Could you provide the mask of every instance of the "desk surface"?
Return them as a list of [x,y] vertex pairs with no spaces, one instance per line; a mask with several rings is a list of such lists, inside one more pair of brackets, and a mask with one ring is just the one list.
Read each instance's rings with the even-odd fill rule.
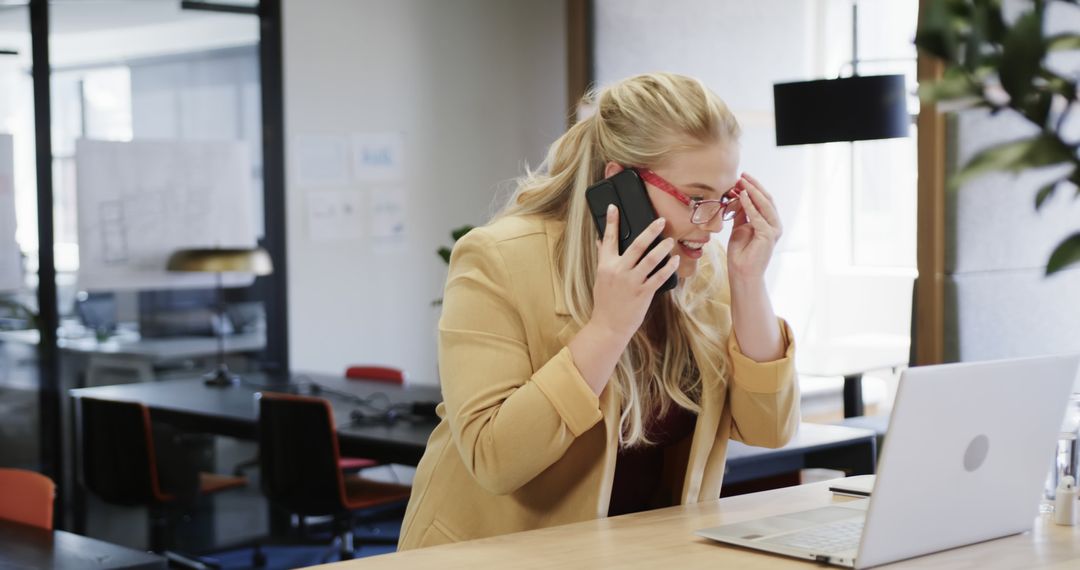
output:
[[0,568],[30,569],[68,568],[84,570],[101,569],[163,569],[167,567],[165,559],[156,555],[123,547],[62,531],[47,531],[6,521],[0,520]]
[[[328,570],[399,568],[477,569],[482,568],[697,568],[782,569],[807,570],[826,567],[804,561],[722,545],[696,536],[694,530],[823,506],[852,499],[832,495],[827,488],[831,481],[727,498],[720,500],[483,539],[344,562],[319,567]],[[885,568],[1080,568],[1080,527],[1057,526],[1044,514],[1036,518],[1034,531],[897,563]]]
[[[58,345],[62,350],[81,353],[131,356],[159,360],[167,360],[197,358],[216,354],[218,349],[218,339],[212,336],[191,336],[164,338],[142,338],[136,333],[122,333],[99,342],[93,335],[70,338],[58,338]],[[225,349],[226,353],[253,352],[261,350],[266,346],[265,334],[261,332],[225,335]],[[40,332],[34,328],[30,330],[0,331],[0,341],[34,345],[40,343]]]
[[199,378],[85,388],[69,391],[72,397],[91,397],[144,403],[151,409],[155,421],[163,421],[185,429],[249,439],[256,439],[257,406],[254,394],[260,391],[277,391],[309,394],[304,382],[312,381],[335,392],[346,394],[348,398],[326,392],[315,394],[326,398],[333,406],[343,453],[354,453],[359,447],[364,450],[363,456],[404,463],[417,463],[435,426],[435,421],[399,421],[393,424],[371,425],[358,425],[351,420],[350,413],[359,408],[355,398],[369,399],[375,406],[383,406],[387,403],[426,402],[442,401],[439,388],[426,386],[406,387],[376,382],[350,380],[336,376],[314,374],[293,376],[294,384],[275,382],[263,375],[247,374],[241,384],[226,388],[206,387]]

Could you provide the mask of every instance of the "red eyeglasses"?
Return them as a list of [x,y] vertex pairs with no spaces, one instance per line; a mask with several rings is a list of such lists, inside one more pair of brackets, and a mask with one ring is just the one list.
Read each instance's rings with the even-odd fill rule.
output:
[[682,192],[673,184],[669,182],[651,170],[643,168],[633,168],[644,181],[671,195],[691,208],[691,222],[698,225],[706,224],[713,220],[719,213],[723,211],[722,220],[727,221],[734,219],[737,208],[733,207],[733,202],[737,202],[737,195],[734,187],[725,192],[719,199],[708,200],[689,196]]

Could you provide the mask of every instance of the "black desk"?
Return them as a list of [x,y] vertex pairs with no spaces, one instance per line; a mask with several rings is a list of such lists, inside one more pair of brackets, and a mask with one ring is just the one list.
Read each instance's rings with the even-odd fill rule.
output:
[[33,569],[77,569],[81,570],[104,569],[167,569],[166,559],[153,554],[138,551],[63,531],[47,531],[33,527],[0,520],[0,568]]
[[360,407],[354,402],[331,393],[312,393],[305,388],[304,380],[310,380],[325,388],[357,398],[370,398],[377,403],[441,402],[441,391],[434,387],[405,387],[372,381],[350,380],[336,376],[312,374],[293,376],[302,381],[292,383],[274,382],[270,378],[255,374],[247,374],[244,383],[231,387],[207,387],[198,378],[118,385],[71,390],[70,395],[75,401],[75,417],[79,418],[77,402],[79,397],[141,402],[150,408],[154,422],[167,423],[183,430],[221,435],[250,440],[257,439],[257,405],[255,396],[259,391],[288,392],[325,397],[333,405],[342,454],[368,457],[387,462],[415,465],[419,461],[435,423],[400,421],[390,425],[355,425],[349,414]]
[[737,483],[794,472],[804,468],[827,468],[844,470],[849,476],[875,473],[877,455],[876,444],[876,433],[872,430],[842,426],[802,423],[795,437],[785,446],[779,449],[769,449],[748,446],[736,441],[730,441],[724,483]]

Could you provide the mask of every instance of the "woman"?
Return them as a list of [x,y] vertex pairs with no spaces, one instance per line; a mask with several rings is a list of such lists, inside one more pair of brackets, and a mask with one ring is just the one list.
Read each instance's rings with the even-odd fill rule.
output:
[[[773,314],[763,276],[782,227],[771,197],[752,176],[739,174],[738,125],[724,103],[697,80],[672,74],[649,74],[626,79],[599,94],[596,114],[578,123],[552,145],[542,171],[526,175],[508,206],[490,223],[465,235],[453,249],[440,326],[441,418],[418,468],[400,539],[402,550],[568,523],[647,509],[716,499],[719,495],[729,437],[757,446],[778,447],[789,441],[798,423],[798,393],[794,379],[792,336],[785,323]],[[630,166],[639,170],[659,218],[620,256],[613,230],[600,240],[585,197],[585,188]],[[727,252],[709,238],[734,216]],[[674,291],[654,293],[673,272],[680,282]],[[607,227],[618,227],[618,210],[607,212]],[[641,257],[658,234],[664,238],[658,247]],[[666,255],[671,260],[649,276]]]

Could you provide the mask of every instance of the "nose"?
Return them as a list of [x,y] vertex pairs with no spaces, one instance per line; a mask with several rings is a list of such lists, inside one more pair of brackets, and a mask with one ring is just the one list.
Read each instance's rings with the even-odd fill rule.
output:
[[724,224],[724,210],[720,210],[712,219],[703,224],[698,225],[703,229],[711,233],[717,233],[723,230]]

